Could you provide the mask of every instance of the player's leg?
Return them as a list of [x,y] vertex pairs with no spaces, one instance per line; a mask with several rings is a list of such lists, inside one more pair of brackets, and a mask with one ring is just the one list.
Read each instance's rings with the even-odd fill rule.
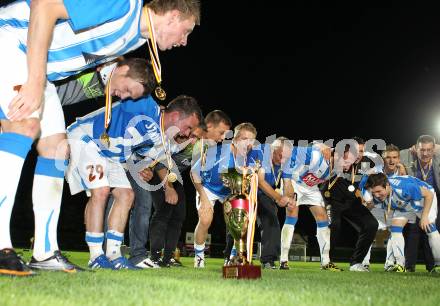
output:
[[391,233],[392,245],[393,252],[396,262],[393,271],[396,272],[406,272],[405,265],[405,252],[404,254],[405,246],[405,241],[403,235],[403,229],[405,225],[406,225],[408,221],[408,217],[401,215],[395,216],[392,220],[390,229]]
[[205,209],[201,209],[200,198],[198,192],[196,195],[196,205],[198,213],[198,222],[195,229],[194,236],[194,253],[195,251],[194,266],[196,268],[204,268],[204,256],[205,244],[208,233],[208,230],[212,222],[213,218],[213,209],[215,202],[219,197],[213,194],[205,188],[204,190],[208,197],[211,203],[211,207]]
[[277,205],[273,200],[264,194],[260,194],[258,198],[258,211],[257,213],[261,223],[261,242],[262,248],[260,260],[263,268],[276,269],[274,262],[278,259],[280,246],[280,235],[281,237],[280,227],[277,214],[278,210]]
[[433,272],[440,272],[440,235],[437,228],[436,224],[437,212],[437,199],[434,193],[434,198],[432,204],[428,217],[430,223],[429,225],[429,229],[427,233],[428,238],[434,260],[434,268],[430,270]]
[[[297,222],[298,218],[299,207],[297,206],[292,209],[286,208],[286,218],[283,226],[281,232],[281,244],[280,267],[281,270],[286,270],[290,269],[288,263],[288,256],[291,244],[293,240],[295,226]],[[299,196],[296,202],[299,203]]]
[[[136,270],[137,268],[121,254],[121,247],[124,237],[124,233],[129,213],[134,201],[134,193],[131,187],[118,187],[112,190],[112,194],[114,198],[114,202],[108,217],[108,229],[106,233],[106,256],[109,258],[116,269],[125,269]],[[127,179],[128,186],[130,185]]]

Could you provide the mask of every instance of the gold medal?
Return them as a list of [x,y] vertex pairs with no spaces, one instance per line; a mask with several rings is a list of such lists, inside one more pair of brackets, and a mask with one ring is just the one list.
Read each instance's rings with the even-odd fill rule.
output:
[[100,140],[102,144],[108,147],[110,146],[110,138],[108,134],[104,131],[100,136]]
[[330,198],[331,196],[331,194],[329,190],[327,190],[324,192],[324,196],[327,198]]
[[282,195],[282,192],[280,188],[276,188],[275,191],[277,193],[281,195]]
[[177,175],[173,172],[169,172],[167,176],[167,178],[168,182],[173,183],[177,180]]
[[362,199],[361,192],[358,188],[355,193],[355,196],[360,199]]
[[166,93],[164,89],[163,89],[160,85],[155,88],[155,94],[158,99],[162,101],[164,101],[166,98]]
[[349,185],[348,187],[348,191],[353,192],[355,191],[355,189],[354,185]]

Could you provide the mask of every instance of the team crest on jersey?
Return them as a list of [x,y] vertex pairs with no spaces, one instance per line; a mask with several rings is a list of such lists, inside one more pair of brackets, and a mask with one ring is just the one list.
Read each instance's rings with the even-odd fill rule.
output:
[[311,187],[321,183],[325,181],[317,177],[311,173],[308,173],[308,174],[301,178],[301,179],[307,186]]

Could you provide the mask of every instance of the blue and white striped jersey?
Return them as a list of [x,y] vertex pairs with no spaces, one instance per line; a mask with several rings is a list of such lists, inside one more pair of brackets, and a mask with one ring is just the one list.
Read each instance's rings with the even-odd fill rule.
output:
[[255,164],[257,160],[255,159],[260,155],[252,150],[248,152],[246,160],[242,159],[235,159],[229,143],[218,144],[218,145],[209,147],[206,153],[206,164],[202,167],[200,158],[193,164],[191,171],[201,178],[203,186],[211,192],[221,197],[226,197],[231,193],[229,188],[224,186],[221,177],[221,173],[227,173],[228,169],[235,168],[237,163],[241,167],[245,162],[247,166]]
[[324,182],[330,178],[330,161],[327,161],[322,154],[319,148],[312,146],[307,147],[294,147],[292,152],[290,168],[293,173],[292,177],[296,183],[306,187],[311,187],[319,184]]
[[[398,211],[405,212],[419,212],[423,210],[424,205],[424,201],[421,190],[421,187],[424,187],[433,193],[434,193],[434,189],[428,184],[415,177],[409,176],[390,176],[389,179],[390,186],[392,190],[391,197],[391,208]],[[386,210],[388,198],[386,201],[380,201],[376,198],[373,197],[373,202],[375,205],[379,205]]]
[[[155,147],[154,156],[150,156],[152,159],[163,152],[163,148],[160,129],[160,123],[161,111],[159,106],[150,95],[137,100],[128,99],[113,105],[112,112],[112,119],[106,133],[110,136],[110,146],[108,147],[101,144],[100,137],[104,131],[104,125],[105,109],[102,108],[76,120],[74,123],[67,128],[68,135],[79,128],[83,135],[80,140],[87,142],[93,141],[98,145],[100,155],[110,158],[118,162],[124,163],[135,153],[142,155],[147,155],[152,148]],[[175,153],[172,147],[169,152]]]
[[[142,0],[64,0],[64,4],[70,18],[66,20],[58,20],[54,28],[52,41],[49,47],[47,65],[47,77],[49,81],[59,80],[78,73],[84,70],[114,59],[137,48],[147,41],[140,34],[140,20],[142,8]],[[17,39],[17,48],[23,52],[27,51],[27,37],[30,13],[29,0],[18,0],[7,6],[0,8],[0,31],[7,31]]]

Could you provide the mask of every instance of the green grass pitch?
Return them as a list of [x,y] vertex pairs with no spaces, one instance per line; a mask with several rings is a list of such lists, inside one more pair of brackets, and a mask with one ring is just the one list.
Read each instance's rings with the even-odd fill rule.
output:
[[[0,305],[73,305],[77,306],[96,305],[205,305],[314,305],[393,305],[440,305],[440,277],[423,272],[412,273],[382,273],[382,264],[373,265],[371,273],[341,272],[320,271],[318,263],[307,263],[291,262],[291,271],[263,270],[261,280],[224,280],[221,276],[222,259],[207,258],[207,268],[200,270],[192,269],[192,258],[182,258],[185,267],[136,271],[103,271],[68,274],[60,272],[41,272],[35,277],[21,278],[0,277]],[[86,265],[88,253],[68,252],[69,259],[82,266]],[[348,271],[348,263],[341,263],[341,267]],[[25,258],[29,259],[29,254],[25,252]],[[417,269],[423,271],[423,266]]]

